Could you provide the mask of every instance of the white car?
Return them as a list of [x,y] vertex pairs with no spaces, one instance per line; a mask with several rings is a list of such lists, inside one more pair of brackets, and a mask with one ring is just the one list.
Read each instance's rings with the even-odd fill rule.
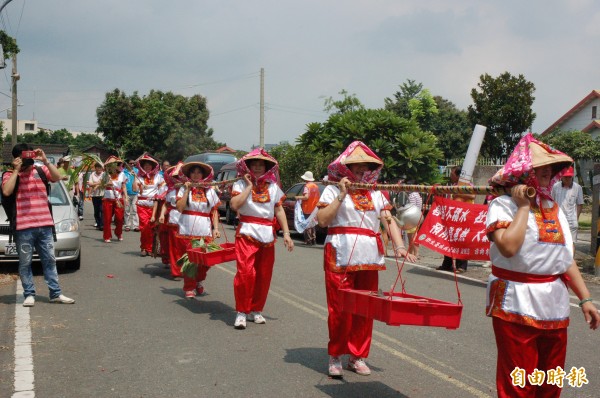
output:
[[[81,257],[80,227],[77,215],[77,210],[63,182],[60,181],[55,183],[50,183],[50,200],[56,232],[56,236],[57,240],[54,244],[57,264],[63,263],[69,269],[76,270],[80,269]],[[13,248],[7,248],[9,240],[9,223],[3,207],[0,205],[0,263],[5,262],[13,262],[18,261],[18,256]],[[34,252],[33,261],[39,263],[39,256]]]

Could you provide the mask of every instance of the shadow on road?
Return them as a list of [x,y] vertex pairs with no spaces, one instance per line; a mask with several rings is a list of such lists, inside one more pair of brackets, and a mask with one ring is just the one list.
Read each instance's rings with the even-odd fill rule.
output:
[[206,293],[193,299],[187,299],[184,297],[184,293],[181,287],[176,288],[161,288],[161,292],[167,295],[171,295],[175,297],[174,302],[195,314],[205,314],[209,315],[210,320],[214,320],[221,321],[228,326],[233,326],[236,312],[234,308],[219,301],[208,301],[207,298],[211,295]]
[[409,397],[401,393],[378,381],[374,381],[372,382],[358,382],[335,384],[318,385],[315,387],[331,397],[338,397],[351,398],[355,397],[359,398],[366,397],[375,397],[382,398],[391,397],[398,398]]

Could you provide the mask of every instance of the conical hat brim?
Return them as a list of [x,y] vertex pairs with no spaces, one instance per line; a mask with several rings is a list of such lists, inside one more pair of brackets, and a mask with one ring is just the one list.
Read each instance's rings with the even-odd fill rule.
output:
[[545,149],[541,146],[536,143],[532,142],[529,144],[530,154],[531,152],[532,165],[534,168],[543,166],[548,165],[553,165],[553,169],[561,170],[560,169],[569,167],[573,163],[573,159],[565,154],[561,153],[550,153]]
[[363,163],[374,163],[382,166],[383,162],[382,161],[369,155],[358,145],[352,152],[351,154],[346,157],[342,163],[346,165],[350,164]]
[[190,170],[194,167],[197,166],[201,167],[203,171],[203,176],[204,178],[209,176],[213,170],[211,166],[202,162],[188,162],[190,163],[185,163],[181,168],[181,173],[189,177]]

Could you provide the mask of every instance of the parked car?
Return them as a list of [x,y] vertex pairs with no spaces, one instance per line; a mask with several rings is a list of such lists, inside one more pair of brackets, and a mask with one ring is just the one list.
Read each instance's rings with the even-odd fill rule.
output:
[[[282,205],[285,212],[288,225],[291,230],[295,230],[294,221],[295,214],[296,196],[302,196],[303,188],[306,183],[304,182],[300,182],[292,186],[285,192],[286,198]],[[322,228],[318,226],[316,228],[317,238],[320,239],[327,235],[327,228]],[[326,187],[320,182],[315,182],[319,188],[320,195]]]
[[213,168],[215,176],[219,173],[223,166],[231,163],[236,161],[237,159],[234,155],[223,153],[206,152],[187,157],[183,162],[201,162],[205,163],[209,165]]
[[[230,207],[232,184],[221,186],[219,195],[220,203],[218,210],[221,216],[225,217],[225,224],[234,224],[236,218],[236,214]],[[215,181],[223,181],[235,179],[237,175],[236,162],[234,162],[224,165],[216,175]]]
[[[67,269],[77,270],[80,268],[81,258],[80,227],[77,214],[77,210],[63,182],[59,181],[60,182],[50,183],[50,194],[49,199],[52,206],[53,217],[55,225],[57,241],[54,244],[57,264],[64,264]],[[6,214],[2,206],[0,206],[0,263],[5,262],[14,262],[18,261],[18,254],[14,254],[6,253],[10,229]],[[39,263],[39,257],[35,252],[32,260]]]

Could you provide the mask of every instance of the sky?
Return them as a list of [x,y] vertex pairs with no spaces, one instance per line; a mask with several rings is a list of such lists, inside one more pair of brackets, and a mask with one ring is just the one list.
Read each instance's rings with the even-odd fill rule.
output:
[[[12,0],[2,11],[0,27],[17,40],[19,48],[18,119],[35,119],[42,128],[92,132],[97,128],[96,110],[107,93],[117,88],[129,95],[136,91],[143,96],[153,89],[189,96],[199,94],[206,97],[215,139],[241,151],[260,143],[260,70],[264,67],[265,118],[264,143],[295,142],[309,123],[326,121],[329,114],[323,111],[325,98],[339,98],[341,89],[355,95],[367,108],[383,108],[385,98],[391,98],[409,78],[464,110],[473,103],[470,94],[485,73],[495,77],[505,72],[523,76],[536,86],[532,132],[540,133],[593,90],[600,89],[600,10],[593,0],[495,0],[295,0],[166,0]],[[10,107],[11,62],[0,74],[0,111]]]

